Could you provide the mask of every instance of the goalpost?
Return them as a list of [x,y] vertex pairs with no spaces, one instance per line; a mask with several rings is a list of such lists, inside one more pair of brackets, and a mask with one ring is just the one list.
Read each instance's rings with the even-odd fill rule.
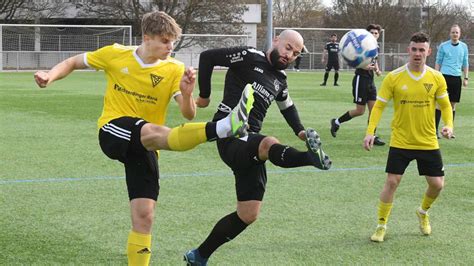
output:
[[[115,43],[126,45],[139,45],[141,41],[141,36],[132,36],[132,27],[128,25],[55,25],[33,24],[0,24],[0,71],[14,71],[48,69],[67,58],[82,53],[95,50],[107,45]],[[199,54],[206,49],[236,46],[255,46],[253,37],[248,35],[205,34],[182,34],[181,38],[175,43],[180,45],[174,56],[189,66],[198,67]]]
[[[298,28],[278,27],[273,28],[273,36],[277,36],[281,31],[288,29],[292,29],[298,31],[303,37],[305,41],[305,45],[309,52],[307,57],[303,56],[302,63],[301,61],[302,67],[299,68],[305,68],[310,70],[317,69],[323,69],[326,67],[321,62],[322,53],[325,45],[329,40],[330,34],[337,33],[338,41],[339,43],[340,38],[347,32],[354,28]],[[382,70],[385,70],[385,32],[383,28],[380,33],[379,44],[380,42],[379,65]],[[342,60],[341,70],[344,67],[349,68],[346,63]]]
[[48,69],[65,59],[74,55],[82,53],[86,51],[92,51],[109,44],[117,43],[125,45],[132,45],[132,27],[128,25],[56,25],[34,24],[0,24],[0,71],[13,70],[17,71],[24,70]]

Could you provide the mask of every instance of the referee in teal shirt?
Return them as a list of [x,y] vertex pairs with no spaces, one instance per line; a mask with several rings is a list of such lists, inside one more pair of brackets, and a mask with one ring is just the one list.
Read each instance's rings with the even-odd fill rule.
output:
[[[467,88],[468,82],[469,65],[468,60],[468,49],[466,44],[460,40],[461,32],[459,25],[455,24],[450,28],[450,40],[447,41],[440,44],[437,54],[436,59],[435,69],[442,73],[446,81],[448,88],[448,92],[453,112],[453,120],[455,116],[455,105],[460,102],[461,94],[461,89],[462,85]],[[441,111],[436,109],[436,126],[437,132],[441,116]],[[464,79],[461,78],[461,72],[464,72]]]

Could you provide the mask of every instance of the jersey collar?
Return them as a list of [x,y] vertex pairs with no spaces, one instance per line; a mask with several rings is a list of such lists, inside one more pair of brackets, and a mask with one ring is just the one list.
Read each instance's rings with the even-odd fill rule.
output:
[[416,76],[412,73],[408,67],[408,62],[405,66],[405,68],[407,72],[412,79],[416,81],[418,81],[425,75],[426,71],[426,64],[424,67],[422,72],[420,76]]
[[158,60],[157,62],[150,64],[144,63],[142,59],[141,59],[137,53],[138,46],[134,49],[133,54],[133,55],[138,63],[139,63],[142,68],[144,68],[153,67],[158,65],[164,61],[162,60]]

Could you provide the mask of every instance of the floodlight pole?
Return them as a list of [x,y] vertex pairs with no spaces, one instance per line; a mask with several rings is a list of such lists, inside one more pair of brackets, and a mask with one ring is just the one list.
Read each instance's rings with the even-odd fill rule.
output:
[[267,0],[267,29],[266,46],[266,50],[270,49],[271,47],[273,36],[272,37],[273,25],[273,2],[272,0]]

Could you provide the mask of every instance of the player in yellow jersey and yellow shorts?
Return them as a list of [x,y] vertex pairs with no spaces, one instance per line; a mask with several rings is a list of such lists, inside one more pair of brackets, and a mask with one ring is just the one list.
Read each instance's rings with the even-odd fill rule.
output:
[[239,103],[229,115],[218,121],[206,123],[188,123],[172,129],[164,126],[168,105],[172,98],[176,101],[183,116],[189,120],[194,119],[196,112],[196,105],[193,96],[196,74],[192,66],[186,69],[183,63],[170,57],[174,43],[180,37],[181,29],[174,19],[165,13],[157,11],[145,14],[142,20],[142,44],[138,46],[124,46],[116,44],[104,47],[95,51],[77,55],[67,59],[53,67],[49,72],[39,71],[35,73],[35,81],[42,88],[68,75],[76,69],[94,68],[105,72],[107,81],[102,114],[98,121],[99,141],[102,150],[109,158],[120,161],[124,164],[131,211],[132,227],[128,237],[127,252],[129,265],[148,265],[151,255],[151,233],[154,216],[154,211],[159,192],[158,150],[185,151],[207,141],[234,136],[242,136],[246,134],[248,115],[253,105],[253,88],[249,85],[244,89]]
[[428,34],[416,33],[411,37],[408,49],[409,63],[389,73],[383,81],[370,117],[369,123],[364,141],[364,146],[367,151],[373,147],[374,137],[374,132],[388,101],[393,100],[394,113],[391,125],[392,130],[388,158],[386,167],[387,179],[380,195],[378,210],[378,225],[375,232],[370,239],[375,242],[383,242],[386,231],[386,225],[392,208],[395,192],[409,163],[413,160],[417,161],[419,175],[424,175],[428,184],[427,189],[423,197],[420,208],[416,210],[421,232],[425,235],[431,235],[431,228],[427,212],[440,193],[444,185],[444,168],[437,138],[434,116],[437,103],[440,107],[445,125],[442,130],[443,136],[449,139],[453,133],[453,119],[445,80],[440,72],[426,65],[426,59],[431,52]]

